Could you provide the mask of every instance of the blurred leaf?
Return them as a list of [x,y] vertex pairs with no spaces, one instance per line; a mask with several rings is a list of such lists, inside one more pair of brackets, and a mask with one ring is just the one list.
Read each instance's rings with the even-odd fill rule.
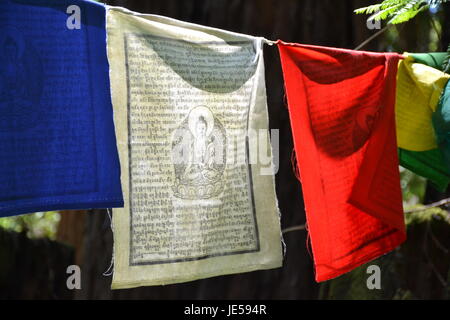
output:
[[0,218],[0,228],[11,230],[17,232],[26,232],[29,238],[46,238],[55,239],[60,218],[60,213],[53,211],[51,212],[41,212],[17,216]]
[[410,207],[422,203],[424,199],[426,188],[427,180],[400,166],[400,172],[401,184],[403,199],[404,207]]

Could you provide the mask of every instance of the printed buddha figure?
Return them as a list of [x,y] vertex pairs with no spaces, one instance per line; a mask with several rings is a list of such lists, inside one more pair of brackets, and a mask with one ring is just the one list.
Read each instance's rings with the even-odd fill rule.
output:
[[214,167],[215,150],[213,137],[207,135],[207,122],[203,116],[200,116],[197,121],[195,127],[195,132],[192,132],[193,136],[193,139],[190,145],[188,164],[182,178],[183,182],[187,184],[200,185],[208,184],[212,183],[216,180],[219,173]]

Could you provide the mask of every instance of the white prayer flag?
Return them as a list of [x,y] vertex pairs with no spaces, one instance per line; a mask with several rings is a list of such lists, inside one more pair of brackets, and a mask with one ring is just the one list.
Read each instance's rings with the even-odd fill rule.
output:
[[138,14],[121,8],[109,7],[107,18],[108,52],[116,132],[121,163],[121,177],[126,207],[113,210],[114,246],[114,264],[113,289],[184,282],[214,276],[280,267],[282,263],[281,234],[272,167],[272,153],[268,133],[268,120],[262,46],[263,39],[183,22],[159,16]]

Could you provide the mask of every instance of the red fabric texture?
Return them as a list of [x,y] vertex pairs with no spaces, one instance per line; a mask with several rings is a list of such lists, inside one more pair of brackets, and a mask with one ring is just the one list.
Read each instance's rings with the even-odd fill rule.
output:
[[400,55],[392,53],[377,53],[286,43],[278,41],[295,149],[303,194],[316,271],[316,281],[320,282],[336,277],[392,250],[406,239],[399,174],[394,112],[397,66]]

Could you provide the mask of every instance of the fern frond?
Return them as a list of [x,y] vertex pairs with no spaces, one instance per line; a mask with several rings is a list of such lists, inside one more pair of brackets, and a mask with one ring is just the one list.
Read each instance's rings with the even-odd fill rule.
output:
[[377,21],[380,20],[384,20],[391,15],[397,11],[397,9],[402,5],[399,4],[395,5],[379,11],[375,13],[367,19],[369,20],[373,20]]
[[447,49],[447,54],[445,59],[443,63],[443,68],[444,72],[449,73],[450,73],[450,43]]
[[354,13],[359,14],[371,14],[380,10],[381,8],[381,4],[375,4],[377,5],[372,5],[365,7],[359,8],[355,10],[354,9]]
[[403,4],[409,0],[384,0],[382,3],[371,5],[354,10],[355,14],[372,14],[378,12],[378,11],[386,9],[390,7],[399,5]]
[[404,7],[400,9],[395,13],[394,12],[393,16],[388,23],[393,24],[397,24],[408,21],[409,20],[415,17],[416,15],[429,7],[428,3],[423,0],[410,0]]
[[376,21],[389,19],[388,24],[396,24],[408,21],[424,10],[429,8],[430,6],[434,6],[449,2],[450,0],[385,0],[380,3],[372,5],[354,10],[355,14],[368,14],[372,15],[367,19]]

